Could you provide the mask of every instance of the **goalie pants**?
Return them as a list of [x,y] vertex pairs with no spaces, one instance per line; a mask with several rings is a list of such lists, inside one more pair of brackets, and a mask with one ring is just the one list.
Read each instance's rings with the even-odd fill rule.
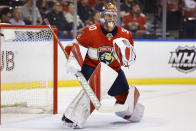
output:
[[[113,96],[119,96],[117,95],[123,94],[127,95],[129,93],[127,93],[129,89],[129,86],[125,75],[123,71],[123,69],[122,71],[121,69],[117,71],[118,75],[117,79],[115,81],[112,86],[109,90],[108,93],[108,95]],[[89,80],[90,77],[93,72],[94,72],[95,68],[88,65],[87,64],[83,64],[82,69],[81,71],[86,79],[87,80]]]

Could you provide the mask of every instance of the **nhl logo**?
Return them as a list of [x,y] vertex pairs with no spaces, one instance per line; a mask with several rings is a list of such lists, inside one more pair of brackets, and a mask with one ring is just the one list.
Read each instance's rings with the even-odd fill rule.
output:
[[170,52],[171,54],[170,61],[169,59],[169,64],[171,64],[173,68],[175,68],[179,71],[184,73],[188,73],[194,71],[196,68],[196,48],[194,46],[190,47],[187,46],[183,47],[179,46],[176,50],[175,52]]

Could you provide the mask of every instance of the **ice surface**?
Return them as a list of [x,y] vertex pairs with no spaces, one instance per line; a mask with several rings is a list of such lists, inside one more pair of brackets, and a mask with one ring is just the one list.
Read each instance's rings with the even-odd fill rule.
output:
[[[144,104],[145,108],[144,117],[140,123],[130,123],[112,114],[101,113],[96,111],[90,116],[86,123],[84,128],[79,130],[90,131],[196,131],[196,85],[150,85],[146,86],[142,85],[138,85],[137,87],[140,91],[141,95],[139,102]],[[7,124],[0,125],[0,131],[35,131],[72,131],[74,130],[63,126],[61,122],[61,117],[63,112],[65,108],[74,97],[81,88],[79,87],[71,87],[69,88],[60,88],[58,94],[59,92],[59,104],[58,102],[59,108],[59,114],[55,115],[44,116],[42,117],[29,119],[24,121],[15,122]],[[110,104],[110,98],[107,98],[105,102]]]

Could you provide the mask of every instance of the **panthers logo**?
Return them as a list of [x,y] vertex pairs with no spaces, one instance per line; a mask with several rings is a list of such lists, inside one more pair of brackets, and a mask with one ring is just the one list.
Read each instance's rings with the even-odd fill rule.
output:
[[113,52],[113,48],[109,46],[102,46],[104,47],[99,47],[98,50],[98,57],[99,61],[106,63],[108,65],[113,62],[115,58],[114,59]]

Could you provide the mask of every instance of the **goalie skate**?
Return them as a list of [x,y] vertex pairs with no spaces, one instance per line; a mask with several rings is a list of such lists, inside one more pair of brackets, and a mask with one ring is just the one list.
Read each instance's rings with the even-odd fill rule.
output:
[[75,123],[69,119],[64,116],[66,115],[63,115],[62,120],[64,126],[75,129],[78,128],[80,127]]

